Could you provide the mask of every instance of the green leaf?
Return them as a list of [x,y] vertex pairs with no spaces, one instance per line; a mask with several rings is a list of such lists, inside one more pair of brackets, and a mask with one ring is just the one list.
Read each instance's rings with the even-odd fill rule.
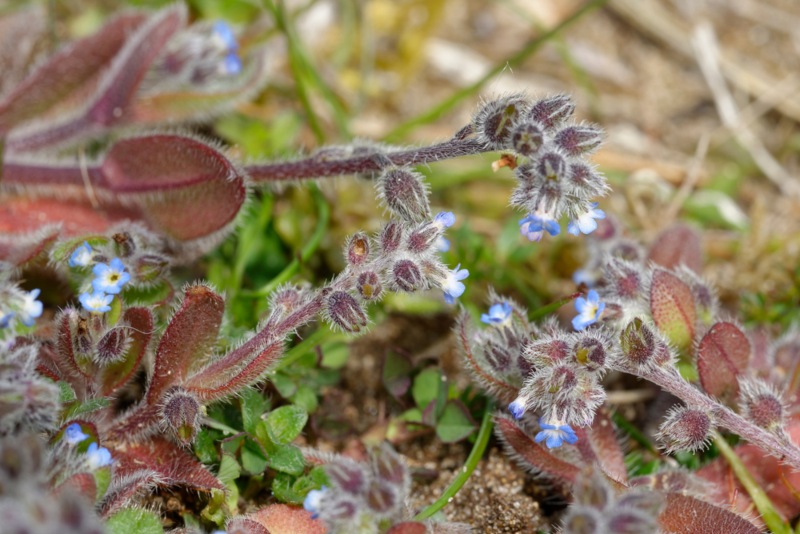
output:
[[451,443],[459,441],[471,435],[477,427],[477,425],[466,408],[460,401],[448,401],[436,425],[436,433],[440,440],[447,443]]
[[313,413],[318,408],[318,400],[316,392],[311,387],[304,385],[299,385],[294,395],[292,395],[290,399],[294,404],[299,406],[309,413]]
[[389,351],[384,362],[382,377],[382,381],[385,388],[396,398],[398,398],[406,394],[411,383],[410,374],[413,368],[409,359],[393,351]]
[[264,452],[257,442],[256,442],[250,438],[246,438],[243,446],[241,449],[240,456],[243,469],[250,474],[254,475],[263,473],[267,466],[268,462]]
[[70,384],[65,381],[59,381],[57,384],[59,388],[59,402],[63,405],[70,403],[76,400],[77,398],[73,389]]
[[207,464],[211,464],[217,462],[219,457],[215,443],[222,438],[223,434],[219,430],[203,428],[198,433],[194,443],[194,450],[195,454],[202,463]]
[[335,342],[327,343],[322,346],[323,357],[320,366],[330,369],[341,369],[346,363],[349,356],[349,346],[346,342],[336,341]]
[[267,433],[271,442],[275,444],[284,444],[289,443],[297,437],[303,429],[308,419],[308,413],[302,408],[295,405],[289,405],[275,409],[269,413],[264,421]]
[[271,377],[271,381],[281,396],[287,399],[291,397],[296,391],[297,387],[293,379],[282,372],[278,372]]
[[105,408],[110,404],[108,399],[102,398],[98,398],[94,399],[90,399],[82,403],[76,403],[66,407],[63,417],[65,420],[73,418]]
[[254,433],[257,424],[261,419],[262,414],[269,410],[270,402],[264,397],[262,393],[254,389],[249,388],[240,392],[240,403],[243,426],[245,432]]
[[139,508],[127,508],[119,511],[108,518],[106,525],[109,532],[113,534],[161,534],[164,532],[161,523],[160,517],[153,512]]
[[107,467],[103,467],[93,471],[93,475],[95,480],[96,492],[96,501],[100,501],[104,496],[110,484],[111,478],[111,469]]
[[302,503],[305,498],[305,493],[298,492],[294,487],[295,478],[291,475],[283,473],[278,473],[275,477],[272,483],[272,490],[274,497],[283,502],[298,505]]
[[233,456],[227,454],[223,454],[217,476],[223,483],[227,483],[236,479],[241,475],[241,468]]
[[300,449],[292,445],[281,445],[270,451],[268,460],[270,469],[293,475],[299,475],[303,473],[305,469],[305,460]]
[[167,280],[161,278],[156,283],[141,287],[127,286],[123,293],[126,305],[136,304],[143,305],[153,305],[166,302],[175,292],[173,285]]
[[435,369],[427,369],[419,373],[414,380],[412,387],[412,395],[417,406],[423,411],[431,402],[439,397],[439,391],[441,387],[441,374],[439,370]]

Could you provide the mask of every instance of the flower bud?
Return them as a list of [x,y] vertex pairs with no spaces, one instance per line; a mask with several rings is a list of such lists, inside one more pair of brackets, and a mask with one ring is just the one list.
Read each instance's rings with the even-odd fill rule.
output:
[[426,253],[436,242],[440,235],[440,232],[438,228],[432,224],[427,224],[414,231],[408,236],[407,247],[409,251],[418,254]]
[[739,402],[741,414],[752,423],[771,432],[779,431],[784,425],[785,408],[780,398],[769,385],[760,380],[754,379],[744,379],[739,382],[740,392]]
[[169,264],[168,260],[164,257],[154,254],[147,254],[136,259],[133,268],[136,280],[140,282],[151,282],[156,280],[164,275]]
[[384,253],[391,253],[398,249],[401,241],[403,232],[401,226],[395,222],[388,222],[381,232],[380,241],[381,248]]
[[603,370],[608,356],[603,342],[592,334],[584,335],[575,343],[574,352],[575,361],[591,372]]
[[537,153],[543,145],[545,140],[543,131],[537,124],[529,122],[523,122],[514,127],[511,133],[511,148],[517,153],[527,157],[531,157]]
[[370,301],[379,299],[382,293],[382,285],[380,279],[376,273],[372,271],[366,271],[359,274],[357,281],[357,288],[361,297],[366,301]]
[[555,96],[543,99],[538,101],[533,105],[529,114],[530,118],[539,123],[547,130],[554,129],[572,116],[575,110],[575,106],[570,97],[565,94],[560,94]]
[[561,129],[554,137],[554,143],[570,156],[575,157],[587,154],[594,150],[601,144],[603,133],[599,127],[588,125],[576,125]]
[[130,233],[126,232],[112,234],[112,238],[116,245],[117,255],[118,257],[125,258],[129,257],[136,251],[136,244]]
[[633,300],[643,294],[644,290],[642,267],[618,258],[611,258],[605,267],[604,279],[606,288],[610,291],[613,296],[626,300]]
[[511,95],[488,103],[475,115],[474,123],[477,134],[490,148],[495,149],[511,148],[510,143],[512,127],[521,114],[526,104],[526,100],[520,95]]
[[368,237],[364,233],[360,232],[350,238],[347,244],[347,260],[349,265],[356,266],[362,265],[368,258],[370,249]]
[[552,365],[566,360],[570,355],[570,346],[567,341],[560,339],[549,339],[535,342],[528,347],[527,352],[528,357],[535,363],[541,366]]
[[563,521],[562,532],[573,534],[602,534],[607,532],[605,523],[601,514],[598,510],[585,506],[574,504],[568,509]]
[[421,288],[424,282],[420,268],[411,260],[400,260],[394,264],[392,271],[394,284],[402,291],[411,292]]
[[348,333],[357,333],[367,325],[367,316],[363,309],[357,300],[347,292],[339,290],[331,293],[327,298],[327,314],[332,323]]
[[391,212],[409,222],[417,222],[431,218],[428,198],[428,192],[422,175],[406,168],[395,168],[388,168],[379,178],[377,184],[380,196],[384,201]]
[[639,318],[635,318],[625,327],[620,335],[620,345],[623,357],[627,362],[637,367],[648,365],[651,361],[654,355],[656,348],[656,337],[653,331]]
[[538,159],[536,166],[536,171],[541,179],[558,181],[566,177],[566,172],[567,166],[566,161],[560,154],[553,152],[548,152]]
[[658,434],[659,439],[666,444],[668,452],[682,451],[686,450],[692,452],[705,448],[708,442],[709,436],[714,427],[711,418],[704,411],[682,407],[671,409],[662,425]]
[[165,425],[173,435],[175,437],[184,444],[188,445],[192,443],[199,429],[201,408],[199,402],[190,394],[181,387],[176,386],[166,393],[162,408],[162,420]]
[[605,179],[588,164],[581,162],[577,162],[569,165],[567,173],[567,183],[572,194],[580,198],[593,198],[605,195],[609,189]]
[[125,356],[128,346],[129,338],[126,328],[114,327],[102,336],[97,344],[96,351],[96,361],[101,365],[106,365],[120,360]]

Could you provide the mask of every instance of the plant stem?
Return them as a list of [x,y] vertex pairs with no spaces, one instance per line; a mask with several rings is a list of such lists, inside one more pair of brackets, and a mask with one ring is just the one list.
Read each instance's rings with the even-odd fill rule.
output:
[[714,442],[721,454],[728,462],[737,478],[745,488],[770,531],[776,534],[791,534],[791,529],[779,512],[775,509],[768,496],[754,478],[738,456],[722,436],[715,432]]
[[427,507],[413,518],[417,521],[427,519],[443,508],[458,492],[464,485],[472,474],[483,455],[492,432],[493,424],[491,415],[494,408],[494,403],[490,400],[485,409],[478,435],[471,451],[464,466],[451,483],[439,499]]

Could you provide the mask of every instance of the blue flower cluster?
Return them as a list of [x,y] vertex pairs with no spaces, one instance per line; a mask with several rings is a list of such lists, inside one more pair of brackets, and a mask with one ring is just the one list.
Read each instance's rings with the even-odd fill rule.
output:
[[118,258],[114,258],[107,263],[95,262],[95,256],[94,251],[88,242],[84,241],[84,243],[75,249],[71,255],[68,262],[69,266],[75,268],[85,268],[91,266],[94,277],[91,282],[92,290],[79,294],[79,301],[86,311],[97,313],[104,313],[111,310],[110,305],[115,295],[120,293],[124,285],[128,283],[131,277],[122,261]]
[[40,317],[43,311],[43,303],[36,299],[40,293],[40,289],[34,289],[29,292],[20,291],[16,288],[12,288],[9,292],[9,295],[0,304],[0,329],[11,327],[15,320],[27,327],[31,327],[35,322],[36,318]]
[[[110,465],[113,461],[109,450],[104,447],[99,447],[96,442],[91,442],[86,452],[86,459],[91,470],[95,470]],[[85,440],[90,437],[83,432],[81,426],[77,423],[72,423],[64,430],[63,439],[68,445],[75,445]]]

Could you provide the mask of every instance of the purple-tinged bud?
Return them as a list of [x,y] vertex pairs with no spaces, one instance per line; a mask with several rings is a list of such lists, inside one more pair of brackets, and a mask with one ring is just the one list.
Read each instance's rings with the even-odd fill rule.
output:
[[[644,257],[644,252],[641,246],[631,240],[625,239],[619,239],[614,243],[612,243],[608,250],[609,256],[621,259],[633,263],[642,262]],[[606,228],[613,228],[613,225],[606,225]],[[603,223],[599,223],[599,227],[603,228]]]
[[602,129],[598,127],[589,125],[574,125],[562,129],[554,136],[554,143],[563,150],[570,156],[575,157],[587,154],[594,150],[601,144],[603,135]]
[[327,314],[332,323],[348,333],[356,333],[366,326],[368,321],[366,314],[358,301],[351,295],[344,291],[334,291],[326,298]]
[[634,367],[639,367],[646,366],[650,364],[654,356],[656,348],[656,334],[639,318],[635,318],[624,328],[620,335],[620,343],[623,359]]
[[188,445],[192,443],[199,429],[201,409],[199,402],[190,394],[181,387],[176,386],[166,393],[161,411],[162,421],[171,434],[184,444]]
[[165,257],[154,254],[147,254],[136,259],[133,268],[136,280],[140,282],[151,282],[160,278],[166,273],[169,263]]
[[491,366],[495,372],[504,373],[508,371],[512,361],[512,357],[508,347],[489,341],[484,348],[484,356],[486,360]]
[[554,394],[559,394],[568,392],[575,388],[578,383],[577,377],[575,371],[567,365],[560,365],[553,368],[551,372],[544,382],[545,393]]
[[618,506],[613,509],[607,520],[608,528],[607,532],[630,534],[650,534],[654,532],[658,532],[658,525],[657,521],[658,513],[654,513],[630,507]]
[[566,171],[567,167],[566,160],[559,154],[555,152],[548,152],[538,159],[536,163],[536,171],[541,178],[547,180],[559,181],[566,177]]
[[94,344],[89,322],[87,319],[76,314],[70,316],[70,324],[73,329],[74,349],[77,354],[86,357],[91,357]]
[[777,432],[784,427],[786,409],[781,399],[769,385],[759,379],[744,379],[739,381],[740,393],[739,403],[741,414],[748,420],[759,427],[772,432]]
[[488,103],[479,110],[473,121],[478,136],[492,149],[500,149],[511,148],[510,143],[512,128],[527,104],[526,100],[520,95],[511,95]]
[[397,288],[403,291],[412,292],[423,287],[424,281],[421,271],[414,261],[410,260],[400,260],[394,264],[392,269],[393,277],[393,281]]
[[380,196],[384,201],[391,212],[409,222],[418,222],[429,219],[431,217],[428,199],[428,191],[422,175],[406,168],[389,168],[379,178],[377,184]]
[[129,343],[129,337],[127,334],[127,329],[123,327],[115,327],[110,330],[101,337],[97,344],[96,351],[96,360],[99,365],[106,365],[121,360],[126,354]]
[[290,286],[286,286],[278,289],[270,296],[270,308],[275,311],[280,310],[284,314],[291,312],[303,302],[303,292],[296,287]]
[[599,338],[591,334],[584,335],[575,343],[574,350],[575,361],[589,371],[594,372],[604,370],[608,355],[605,346],[609,343],[603,343]]
[[570,534],[602,534],[609,532],[606,528],[605,522],[601,513],[599,510],[578,504],[574,504],[569,507],[563,521],[561,531]]
[[128,232],[120,232],[112,235],[112,238],[115,243],[118,257],[125,258],[132,256],[136,249],[136,245],[134,240]]
[[570,97],[565,94],[560,94],[555,96],[543,99],[538,101],[533,105],[529,114],[530,118],[544,126],[545,130],[551,130],[555,128],[571,117],[575,111],[575,106]]
[[380,279],[376,273],[372,271],[366,271],[359,274],[357,281],[357,289],[362,298],[367,301],[370,301],[379,299],[382,293],[382,285]]
[[535,342],[528,347],[527,352],[529,358],[539,365],[544,366],[548,366],[565,361],[571,356],[571,347],[567,341],[560,339],[550,339]]
[[586,163],[580,162],[569,164],[567,175],[567,183],[571,193],[577,197],[589,199],[605,195],[609,189],[607,184],[605,178]]
[[407,250],[416,254],[421,254],[426,252],[434,246],[440,236],[439,230],[432,224],[426,224],[409,234],[407,242]]
[[360,465],[353,461],[342,458],[334,461],[325,466],[325,471],[334,488],[346,494],[355,495],[360,495],[367,488],[367,481],[364,471]]
[[381,248],[384,253],[392,253],[398,249],[402,240],[403,234],[401,225],[395,222],[388,222],[381,232],[380,241]]
[[350,238],[347,244],[347,260],[349,265],[354,266],[362,265],[368,258],[370,250],[369,240],[365,233],[359,232]]
[[373,478],[365,496],[365,500],[371,512],[379,516],[383,516],[387,515],[401,503],[401,496],[397,494],[400,488],[378,478]]
[[514,127],[511,134],[511,148],[517,153],[527,157],[531,157],[537,153],[543,145],[545,140],[543,130],[537,124],[528,122],[523,122]]
[[603,279],[607,289],[612,295],[621,299],[630,300],[635,300],[644,293],[644,285],[642,267],[618,258],[612,258],[606,265]]
[[659,439],[665,443],[668,452],[683,451],[693,452],[704,448],[708,445],[709,436],[714,427],[713,423],[708,414],[701,410],[684,407],[672,408],[661,426],[658,435]]

